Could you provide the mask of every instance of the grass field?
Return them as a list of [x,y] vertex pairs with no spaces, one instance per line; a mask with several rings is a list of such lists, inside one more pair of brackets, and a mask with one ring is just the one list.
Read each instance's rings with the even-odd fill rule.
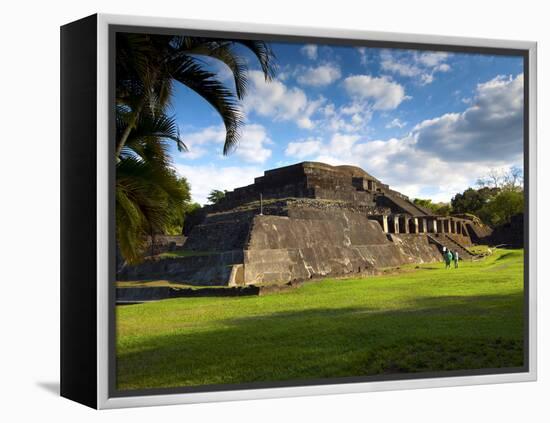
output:
[[462,263],[459,269],[444,270],[442,264],[421,265],[419,269],[403,268],[402,272],[362,279],[326,280],[305,285],[295,290],[261,297],[207,298],[183,298],[136,305],[117,307],[117,385],[119,389],[129,389],[310,379],[395,373],[523,366],[523,250],[497,250],[482,261]]
[[158,255],[158,257],[163,258],[176,258],[185,257],[200,256],[204,256],[212,254],[211,252],[192,251],[184,250],[174,250],[176,251],[166,252],[162,253]]

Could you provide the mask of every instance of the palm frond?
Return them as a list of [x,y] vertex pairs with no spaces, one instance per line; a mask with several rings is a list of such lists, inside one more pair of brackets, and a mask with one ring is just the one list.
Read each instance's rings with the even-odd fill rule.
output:
[[[146,236],[167,231],[181,213],[185,202],[189,200],[189,188],[185,180],[178,177],[171,164],[170,147],[174,142],[181,152],[187,149],[181,137],[174,117],[166,113],[173,95],[175,82],[179,82],[190,88],[205,99],[220,114],[226,129],[226,137],[223,150],[224,155],[237,145],[243,118],[239,102],[246,94],[248,83],[248,62],[237,50],[239,44],[251,51],[258,60],[267,82],[273,78],[275,71],[275,57],[268,43],[250,40],[232,40],[198,37],[117,33],[116,40],[116,151],[117,155],[116,196],[117,241],[122,254],[129,263],[137,263],[143,258]],[[207,56],[226,64],[233,74],[235,89],[227,87],[214,72],[209,71],[200,64],[200,58]]]
[[277,69],[276,62],[276,57],[274,53],[269,44],[263,41],[253,40],[238,40],[234,42],[242,45],[246,47],[255,55],[259,62],[265,77],[266,81],[271,81],[274,77]]
[[169,166],[170,162],[168,151],[168,142],[175,143],[179,151],[187,151],[187,148],[180,135],[179,129],[174,116],[168,116],[162,113],[154,114],[142,114],[135,128],[131,133],[125,145],[131,149],[144,160],[158,160]]
[[188,194],[182,187],[174,170],[168,167],[158,166],[157,162],[148,162],[134,156],[124,156],[117,165],[116,198],[117,240],[122,253],[128,263],[136,263],[142,260],[146,236],[157,233],[164,233],[169,226],[174,213],[174,206],[182,204],[189,199]]
[[171,63],[171,74],[174,79],[192,89],[212,105],[221,116],[226,129],[226,137],[222,153],[226,154],[238,144],[239,132],[243,119],[243,115],[237,99],[230,89],[217,79],[214,73],[204,70],[193,57],[186,56],[176,58]]
[[237,96],[241,100],[246,94],[248,65],[245,59],[240,56],[234,47],[237,45],[242,45],[252,52],[258,60],[265,77],[266,81],[271,81],[275,74],[277,68],[275,55],[269,44],[263,41],[253,40],[231,40],[200,37],[175,36],[171,44],[177,53],[185,55],[202,55],[211,57],[221,61],[227,65],[233,74]]
[[[246,94],[248,82],[248,65],[245,59],[237,54],[233,46],[233,42],[222,40],[204,38],[190,37],[181,37],[187,39],[177,51],[176,55],[199,56],[209,57],[220,61],[226,65],[230,70],[234,80],[236,95],[241,100]],[[194,38],[191,40],[188,38]]]

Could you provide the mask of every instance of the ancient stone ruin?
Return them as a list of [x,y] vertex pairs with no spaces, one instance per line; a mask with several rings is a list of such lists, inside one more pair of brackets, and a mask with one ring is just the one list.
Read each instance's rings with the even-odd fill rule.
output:
[[235,189],[216,205],[204,207],[199,215],[187,221],[184,231],[188,237],[183,247],[186,257],[170,258],[151,258],[136,266],[127,266],[118,273],[118,280],[160,279],[197,285],[215,285],[234,286],[280,284],[328,276],[369,275],[383,268],[412,263],[440,262],[443,246],[457,252],[462,259],[472,258],[466,248],[486,230],[482,225],[466,218],[434,216],[430,211],[415,204],[406,196],[392,189],[360,168],[352,166],[333,166],[316,162],[305,162],[267,171],[251,185]]

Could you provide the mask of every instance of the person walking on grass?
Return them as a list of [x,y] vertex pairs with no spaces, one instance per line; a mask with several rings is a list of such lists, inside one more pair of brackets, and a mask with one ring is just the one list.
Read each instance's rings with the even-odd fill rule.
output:
[[454,251],[453,253],[454,267],[457,268],[458,268],[458,266],[459,256],[457,251]]
[[452,255],[450,251],[448,250],[446,250],[446,252],[444,254],[445,268],[448,269],[450,268],[450,264],[452,259]]

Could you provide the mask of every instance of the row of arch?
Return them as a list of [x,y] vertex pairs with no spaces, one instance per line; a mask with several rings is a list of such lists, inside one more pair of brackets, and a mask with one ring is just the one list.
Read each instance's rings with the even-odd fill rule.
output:
[[468,235],[467,229],[463,220],[450,217],[446,218],[432,216],[420,217],[416,217],[405,215],[381,215],[377,216],[371,216],[371,219],[376,220],[380,223],[384,232],[389,233],[449,233],[461,235]]

